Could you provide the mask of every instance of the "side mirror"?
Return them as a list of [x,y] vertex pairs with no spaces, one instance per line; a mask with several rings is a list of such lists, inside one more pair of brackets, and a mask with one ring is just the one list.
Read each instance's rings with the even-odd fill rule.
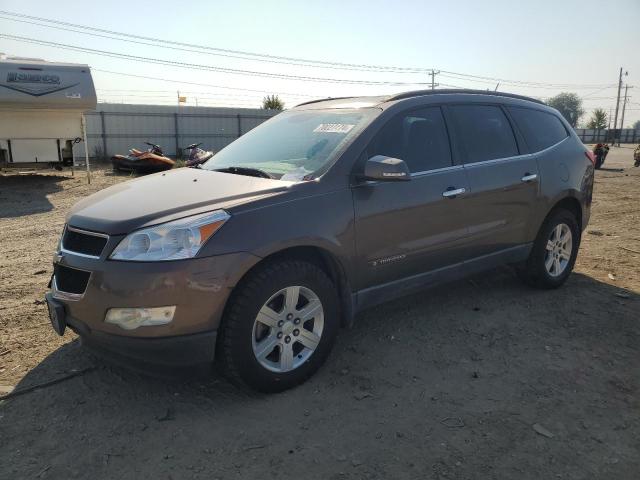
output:
[[364,169],[364,177],[367,180],[382,181],[407,181],[411,179],[410,172],[405,162],[400,159],[379,155],[377,155],[367,160]]

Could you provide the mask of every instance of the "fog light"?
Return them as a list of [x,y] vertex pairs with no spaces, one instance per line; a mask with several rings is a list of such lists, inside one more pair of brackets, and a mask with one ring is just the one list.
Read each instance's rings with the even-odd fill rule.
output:
[[113,308],[108,310],[104,322],[116,325],[126,330],[132,330],[142,326],[153,326],[169,324],[172,321],[176,307],[174,306],[163,306],[165,307],[143,308]]

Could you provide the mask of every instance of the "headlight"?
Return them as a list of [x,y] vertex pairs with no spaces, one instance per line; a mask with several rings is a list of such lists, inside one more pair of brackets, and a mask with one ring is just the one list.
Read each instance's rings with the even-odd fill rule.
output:
[[132,261],[161,261],[185,259],[194,257],[207,240],[230,218],[229,214],[223,210],[216,211],[192,216],[135,231],[125,237],[112,252],[109,259]]

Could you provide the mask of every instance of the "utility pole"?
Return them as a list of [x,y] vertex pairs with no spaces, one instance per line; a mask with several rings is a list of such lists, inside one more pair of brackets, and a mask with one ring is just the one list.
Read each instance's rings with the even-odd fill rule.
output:
[[610,109],[608,119],[608,130],[611,130],[611,119],[612,113],[612,109],[610,106]]
[[434,90],[436,86],[440,86],[439,85],[438,83],[435,83],[435,75],[439,74],[440,73],[439,69],[438,71],[431,69],[431,73],[428,74],[431,76],[431,89]]
[[[625,93],[623,103],[621,119],[621,123],[620,128],[623,129],[624,127],[624,119],[627,101],[628,101],[627,93],[629,86],[627,83],[625,86]],[[618,145],[619,147],[619,142]]]
[[[616,132],[617,124],[619,109],[620,98],[622,85],[622,80],[623,68],[621,67],[620,69],[618,86],[618,90],[616,108],[614,120],[612,144],[614,144],[616,139]],[[624,74],[626,75],[629,73],[627,72]]]

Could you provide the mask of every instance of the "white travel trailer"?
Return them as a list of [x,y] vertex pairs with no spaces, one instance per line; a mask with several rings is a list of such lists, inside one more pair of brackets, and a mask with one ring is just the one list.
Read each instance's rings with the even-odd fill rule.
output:
[[[86,65],[48,62],[43,60],[0,56],[0,168],[49,166],[60,169],[64,166],[72,166],[74,159],[74,146],[85,140],[83,112],[96,109],[97,99],[90,68]],[[76,157],[83,156],[89,167],[85,143],[76,147]]]

